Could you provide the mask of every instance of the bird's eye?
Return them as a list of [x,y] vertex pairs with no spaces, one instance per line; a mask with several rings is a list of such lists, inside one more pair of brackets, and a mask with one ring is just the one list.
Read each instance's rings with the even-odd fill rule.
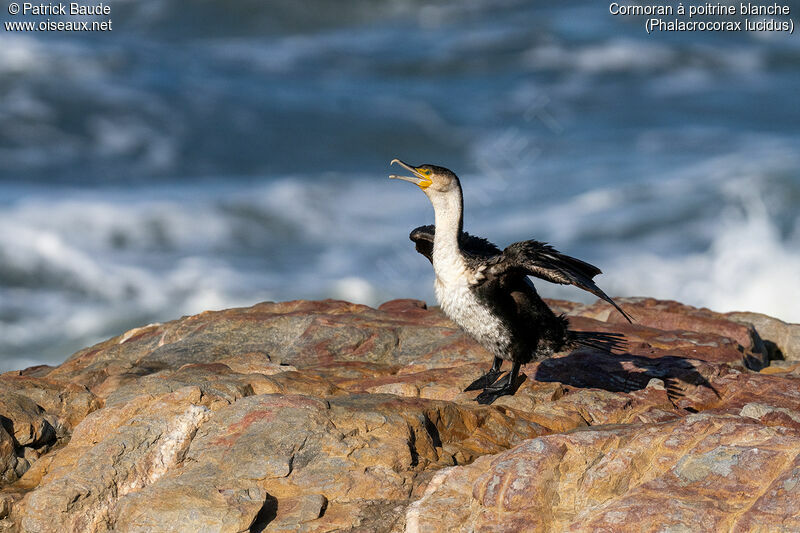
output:
[[429,177],[431,176],[432,172],[431,170],[427,169],[422,169],[421,172],[424,176]]

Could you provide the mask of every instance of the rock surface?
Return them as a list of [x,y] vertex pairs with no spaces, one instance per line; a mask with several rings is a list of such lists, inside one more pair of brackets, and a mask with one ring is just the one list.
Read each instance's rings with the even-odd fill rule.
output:
[[410,299],[388,302],[377,309],[338,301],[265,303],[248,308],[212,312],[138,328],[77,353],[59,367],[38,367],[0,375],[0,531],[312,531],[800,531],[800,327],[753,313],[720,314],[667,301],[627,299],[620,302],[636,319],[635,325],[624,322],[606,305],[551,301],[553,307],[569,315],[575,329],[625,333],[628,351],[617,356],[581,349],[522,367],[525,377],[516,394],[483,407],[462,389],[489,366],[491,357],[436,310]]

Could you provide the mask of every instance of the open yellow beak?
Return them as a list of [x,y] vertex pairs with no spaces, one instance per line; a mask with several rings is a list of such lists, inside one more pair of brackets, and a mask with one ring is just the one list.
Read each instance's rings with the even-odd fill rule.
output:
[[393,174],[388,176],[391,179],[398,179],[410,182],[424,189],[431,185],[432,181],[418,170],[418,169],[398,159],[393,159],[390,164],[391,165],[396,163],[412,173],[415,176],[402,176]]

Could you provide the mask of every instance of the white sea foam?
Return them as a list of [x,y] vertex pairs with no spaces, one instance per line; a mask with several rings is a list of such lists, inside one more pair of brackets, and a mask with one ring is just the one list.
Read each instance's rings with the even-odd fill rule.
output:
[[[397,296],[433,300],[431,267],[407,239],[410,228],[433,221],[431,206],[417,188],[385,179],[388,172],[375,158],[401,156],[456,167],[466,187],[467,229],[503,244],[527,238],[545,239],[564,251],[597,263],[607,272],[598,282],[611,293],[672,298],[717,309],[755,309],[795,321],[800,221],[796,209],[800,149],[790,113],[796,86],[797,41],[757,43],[684,38],[659,42],[607,18],[590,17],[596,6],[536,6],[513,0],[444,1],[421,9],[418,0],[314,2],[316,17],[300,17],[294,4],[248,11],[249,27],[228,26],[229,9],[209,4],[187,25],[174,26],[186,10],[176,1],[118,2],[126,24],[102,42],[17,34],[0,35],[0,162],[0,368],[12,368],[45,360],[57,362],[76,349],[133,327],[190,313],[272,299],[336,297],[371,304]],[[354,163],[372,175],[324,174],[315,168],[354,168]],[[541,292],[580,299],[581,291],[540,285]]]
[[617,293],[643,295],[676,300],[693,305],[708,307],[719,312],[738,311],[755,311],[778,317],[786,321],[800,323],[800,284],[797,277],[800,272],[800,235],[795,234],[787,238],[782,238],[761,197],[740,198],[745,213],[729,208],[717,223],[710,246],[705,251],[674,257],[665,257],[631,250],[624,259],[613,260],[609,267],[608,283]]
[[47,65],[43,65],[40,60],[43,55],[43,47],[34,39],[28,36],[16,34],[9,32],[3,32],[0,36],[0,73],[11,73],[28,72],[35,70],[40,72],[45,70]]
[[657,42],[626,38],[613,38],[605,41],[576,45],[570,45],[553,42],[538,44],[526,52],[524,59],[526,65],[535,69],[553,69],[592,74],[632,72],[648,72],[675,69],[678,73],[684,68],[686,61],[686,54],[691,53],[693,67],[708,70],[722,70],[738,72],[749,72],[761,68],[765,60],[762,53],[750,48],[695,45],[683,55],[679,49]]
[[[514,212],[501,217],[494,226],[503,233],[518,233],[518,228],[526,227],[548,236],[559,248],[590,247],[594,256],[587,258],[598,263],[606,273],[598,281],[611,294],[671,299],[723,312],[741,310],[761,312],[789,321],[800,322],[800,284],[797,280],[800,269],[800,215],[784,198],[797,193],[798,177],[785,181],[800,164],[795,147],[774,140],[768,142],[748,138],[741,151],[716,157],[691,166],[628,184],[594,189],[533,212]],[[562,297],[581,298],[580,294],[562,289],[554,291],[544,286],[544,294]]]
[[[26,355],[31,361],[56,360],[68,354],[53,349],[69,350],[144,322],[271,299],[336,297],[373,305],[391,297],[416,297],[432,300],[430,264],[415,253],[406,233],[415,225],[432,220],[429,203],[419,191],[376,176],[329,180],[313,186],[314,179],[287,178],[270,184],[195,193],[192,200],[180,200],[188,191],[180,187],[155,199],[151,190],[99,195],[63,195],[13,202],[0,209],[0,223],[6,230],[0,237],[0,267],[12,286],[3,289],[3,314],[17,317],[0,323],[5,369],[16,365],[15,354],[42,350],[43,359]],[[798,220],[793,234],[781,234],[763,198],[768,182],[741,158],[729,157],[650,183],[644,196],[638,185],[595,189],[534,210],[504,210],[492,204],[469,213],[471,227],[504,245],[512,238],[546,237],[563,250],[596,262],[608,273],[599,280],[609,293],[669,298],[722,311],[749,309],[799,322],[797,273],[800,269]],[[681,250],[682,232],[692,232],[698,221],[675,219],[632,239],[625,237],[648,214],[658,217],[658,202],[674,206],[678,198],[698,189],[695,177],[716,166],[728,168],[706,178],[709,198],[726,206],[718,217],[695,214],[707,233],[693,249]],[[540,284],[544,294],[580,298],[578,291],[553,291]],[[518,191],[508,190],[497,201],[513,201]],[[606,232],[601,242],[591,243],[598,228]],[[736,168],[740,178],[722,179]],[[653,241],[652,231],[664,237]]]
[[41,350],[41,360],[58,360],[69,354],[53,350],[73,350],[143,321],[164,320],[209,309],[247,305],[267,299],[338,297],[372,305],[393,295],[381,287],[374,260],[386,242],[405,240],[407,227],[395,225],[397,215],[422,216],[422,194],[412,201],[412,190],[401,188],[394,202],[381,203],[382,190],[396,184],[383,177],[360,180],[360,187],[342,178],[314,187],[306,180],[287,178],[264,185],[193,190],[192,185],[167,188],[71,194],[64,191],[19,199],[0,206],[0,277],[4,282],[0,310],[0,368],[10,368],[15,354]]
[[596,73],[601,72],[650,70],[667,67],[674,59],[675,53],[666,46],[654,43],[630,40],[617,40],[595,45],[590,45],[574,48],[569,48],[553,43],[549,43],[532,48],[527,54],[526,59],[529,65],[538,68],[549,68],[566,69]]

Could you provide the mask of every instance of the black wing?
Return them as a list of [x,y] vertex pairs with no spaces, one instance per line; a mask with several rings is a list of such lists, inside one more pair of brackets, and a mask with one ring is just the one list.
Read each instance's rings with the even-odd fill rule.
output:
[[425,257],[432,263],[433,245],[435,228],[431,225],[417,227],[409,235],[410,240],[414,242],[416,250]]
[[590,264],[575,258],[562,254],[547,244],[532,240],[515,243],[507,247],[500,256],[493,258],[485,273],[487,278],[502,277],[511,274],[518,274],[522,273],[540,278],[553,283],[576,286],[593,294],[615,307],[628,321],[632,322],[631,317],[624,311],[603,291],[593,282],[592,278],[601,273],[600,269]]
[[[462,250],[469,256],[489,258],[488,257],[498,256],[502,253],[500,249],[489,241],[482,238],[473,236],[465,232],[462,232],[460,242]],[[416,228],[409,235],[410,240],[414,242],[417,251],[432,262],[433,244],[435,232],[435,228],[432,224]]]
[[[534,276],[553,283],[576,286],[593,294],[615,307],[631,323],[631,317],[624,311],[591,280],[602,271],[598,268],[578,259],[562,254],[547,244],[532,240],[514,243],[502,251],[488,240],[470,235],[462,231],[461,238],[461,247],[468,261],[472,260],[481,266],[488,266],[483,273],[485,279],[497,279],[512,274]],[[432,261],[433,246],[435,227],[431,225],[417,227],[410,233],[410,238],[415,244],[417,251]]]

